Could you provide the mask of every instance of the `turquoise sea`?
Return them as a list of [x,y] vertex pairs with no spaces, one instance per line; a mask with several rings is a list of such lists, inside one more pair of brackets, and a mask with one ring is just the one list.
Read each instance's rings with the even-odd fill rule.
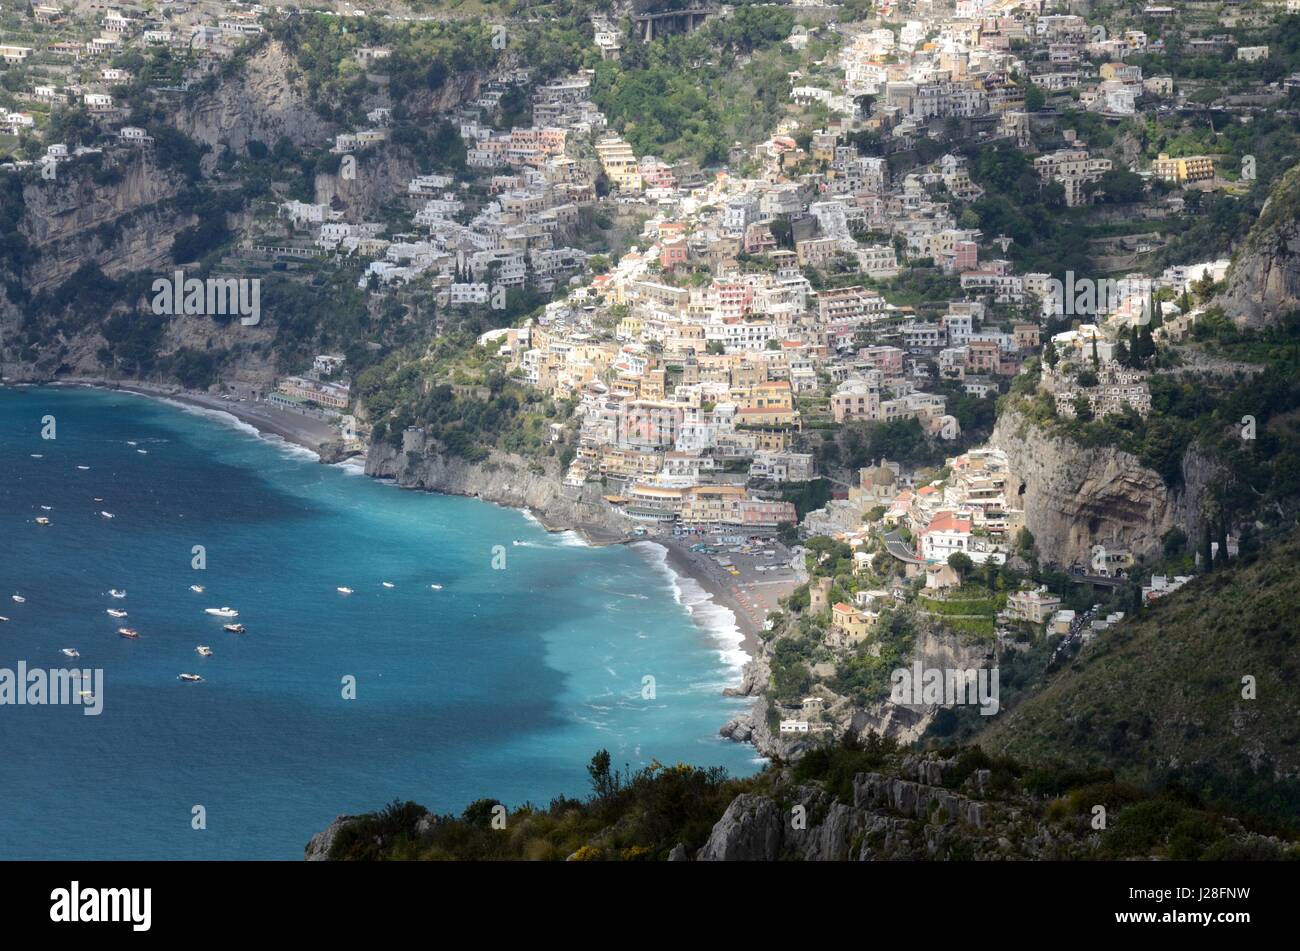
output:
[[[0,389],[0,616],[0,669],[102,668],[102,714],[87,717],[80,706],[0,706],[0,859],[300,858],[305,841],[339,814],[373,810],[398,797],[446,813],[486,796],[513,805],[587,793],[586,762],[601,747],[633,770],[654,760],[721,766],[740,776],[758,769],[754,750],[717,737],[718,728],[747,705],[719,692],[738,678],[738,639],[729,613],[713,605],[693,581],[673,577],[658,545],[590,548],[570,533],[549,534],[523,513],[472,500],[408,491],[363,476],[354,465],[322,466],[309,453],[257,435],[228,416],[191,410],[128,394],[48,387]],[[205,607],[234,606],[247,633],[227,633]],[[207,568],[195,570],[193,546],[203,546]],[[355,678],[355,699],[344,699],[345,678]],[[136,641],[117,636],[123,624],[139,631]],[[196,805],[201,806],[207,828],[193,829]],[[181,672],[199,673],[203,683],[180,682]]]

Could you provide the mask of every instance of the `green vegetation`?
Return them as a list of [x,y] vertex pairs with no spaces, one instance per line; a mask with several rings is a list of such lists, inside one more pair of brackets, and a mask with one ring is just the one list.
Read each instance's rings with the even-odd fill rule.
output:
[[[409,860],[662,861],[680,846],[688,858],[698,851],[735,797],[745,792],[771,801],[778,815],[807,802],[809,831],[825,821],[830,802],[864,810],[855,800],[855,781],[865,773],[912,780],[907,763],[916,756],[884,738],[850,735],[812,747],[788,769],[780,762],[747,780],[730,779],[723,770],[654,763],[633,773],[612,770],[609,752],[598,751],[587,768],[593,792],[584,800],[560,797],[544,808],[527,803],[511,811],[494,799],[477,800],[458,816],[434,814],[416,803],[395,801],[382,811],[347,820],[338,828],[328,855],[331,860]],[[893,840],[859,836],[848,842],[845,857],[854,857],[865,847],[876,857],[967,861],[978,856],[1065,859],[1279,860],[1296,857],[1295,831],[1284,823],[1255,816],[1233,817],[1200,799],[1192,789],[1174,784],[1154,791],[1118,779],[1110,770],[1056,763],[1030,765],[971,746],[937,746],[929,752],[931,762],[942,763],[940,787],[980,801],[996,823],[996,834],[933,814],[898,813],[879,805],[870,811],[895,819]],[[781,858],[799,859],[803,835],[782,834]],[[1097,803],[1107,810],[1107,828],[1099,833],[1091,827]],[[761,836],[769,827],[755,818],[751,832]],[[945,835],[931,838],[936,825],[945,826]],[[908,845],[938,840],[939,848]]]
[[1151,789],[1173,783],[1211,802],[1294,820],[1300,808],[1300,784],[1293,778],[1300,763],[1300,734],[1295,686],[1299,673],[1295,617],[1300,608],[1300,533],[1293,532],[1256,554],[1247,553],[1224,569],[1198,578],[1182,592],[1146,606],[1140,619],[1126,622],[1096,642],[1030,696],[988,722],[978,741],[990,749],[1011,752],[1029,762],[1058,758],[1089,767],[1112,767],[1119,777]]
[[[572,414],[573,405],[557,403],[528,386],[505,376],[491,360],[491,354],[461,330],[440,335],[419,358],[413,358],[404,352],[395,353],[355,377],[355,389],[374,425],[374,440],[400,446],[403,431],[410,426],[424,427],[448,452],[474,462],[486,460],[492,448],[532,458],[561,460],[569,444],[552,440],[549,425],[566,421]],[[457,386],[482,387],[482,396],[452,388]]]
[[[703,845],[712,827],[733,798],[750,787],[754,781],[731,779],[721,768],[705,769],[679,764],[667,767],[656,762],[632,773],[611,769],[610,754],[602,749],[587,766],[594,793],[585,801],[559,797],[545,809],[527,803],[507,813],[503,804],[483,799],[469,805],[460,816],[435,816],[413,802],[396,802],[341,829],[328,855],[335,860],[408,859],[441,860],[593,860],[626,861],[663,860],[678,842],[693,851]],[[423,820],[425,832],[416,828]]]
[[597,64],[592,97],[616,129],[621,131],[638,154],[653,154],[670,161],[687,157],[701,164],[721,163],[734,141],[751,141],[771,128],[787,101],[788,73],[803,63],[799,54],[779,43],[789,34],[794,21],[791,13],[779,7],[737,6],[729,20],[716,21],[688,36],[670,36],[646,45],[629,34],[619,61],[605,60]]

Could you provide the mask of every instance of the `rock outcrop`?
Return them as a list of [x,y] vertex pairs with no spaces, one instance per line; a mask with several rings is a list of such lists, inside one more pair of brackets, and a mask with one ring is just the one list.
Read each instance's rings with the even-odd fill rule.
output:
[[604,501],[598,486],[590,484],[580,487],[564,485],[557,469],[548,469],[533,461],[496,451],[484,462],[472,462],[446,452],[433,440],[417,429],[404,434],[402,448],[378,442],[370,446],[365,470],[367,475],[395,479],[400,486],[476,498],[529,511],[548,531],[576,530],[594,543],[621,540],[633,525]]
[[342,829],[356,821],[357,817],[346,815],[340,815],[334,820],[322,831],[312,836],[305,848],[304,857],[306,861],[325,861],[329,859],[329,853],[337,836]]
[[[773,714],[774,702],[765,694],[772,674],[766,654],[782,635],[779,631],[774,639],[760,645],[758,654],[745,665],[740,687],[724,690],[728,696],[757,696],[758,702],[751,712],[737,716],[720,729],[720,735],[738,742],[752,743],[760,754],[790,763],[824,741],[820,735],[812,733],[781,733],[772,729],[770,723],[781,718],[779,709]],[[827,702],[824,715],[836,737],[846,733],[879,735],[906,744],[914,743],[924,734],[941,707],[936,704],[900,705],[885,697],[865,707],[855,705],[849,698],[837,696],[823,683],[815,689]],[[957,635],[936,626],[930,626],[918,633],[905,666],[918,661],[926,668],[949,669],[986,668],[995,665],[988,645],[965,642]]]
[[696,861],[774,861],[779,857],[783,840],[784,822],[780,809],[773,800],[765,796],[745,793],[739,796],[730,804],[722,817],[715,825],[707,841],[696,856]]
[[1279,318],[1300,308],[1300,164],[1291,168],[1276,185],[1262,209],[1260,216],[1236,256],[1228,274],[1226,291],[1216,301],[1239,326],[1257,328],[1276,323]]
[[1217,470],[1193,448],[1183,460],[1181,485],[1168,487],[1158,473],[1142,464],[1135,456],[1112,447],[1084,447],[1064,437],[1051,435],[1011,409],[999,415],[990,443],[1007,453],[1009,468],[1019,484],[1017,492],[1025,513],[1025,524],[1033,535],[1041,559],[1062,566],[1088,563],[1092,544],[1108,544],[1145,555],[1159,550],[1164,534],[1178,527],[1194,538],[1199,534],[1203,516],[1200,508]]
[[95,263],[109,278],[136,271],[161,269],[170,264],[171,243],[176,233],[195,224],[193,215],[177,213],[167,205],[180,192],[180,178],[152,162],[145,150],[117,149],[100,156],[99,161],[79,160],[62,165],[56,180],[33,179],[23,187],[24,214],[17,229],[34,251],[23,275],[23,285],[33,294],[59,286],[82,266]]
[[[1006,834],[1023,816],[1020,810],[983,800],[988,770],[976,771],[963,782],[961,791],[939,785],[957,762],[910,755],[904,762],[904,771],[917,779],[900,778],[876,772],[858,773],[852,782],[852,805],[840,801],[818,785],[787,786],[780,794],[744,793],[733,800],[694,859],[698,861],[770,861],[778,859],[821,861],[952,858],[1029,858],[1061,853],[1040,850],[1033,837],[1015,836],[1021,847],[1013,847]],[[1072,839],[1068,844],[1072,857],[1085,857],[1095,845],[1092,841]]]
[[218,79],[214,89],[199,92],[173,117],[176,127],[193,139],[213,148],[204,162],[212,165],[223,146],[241,155],[250,141],[257,140],[271,147],[284,137],[299,145],[322,145],[340,131],[321,118],[310,102],[304,81],[289,79],[299,74],[289,53],[278,41],[266,41],[239,69]]

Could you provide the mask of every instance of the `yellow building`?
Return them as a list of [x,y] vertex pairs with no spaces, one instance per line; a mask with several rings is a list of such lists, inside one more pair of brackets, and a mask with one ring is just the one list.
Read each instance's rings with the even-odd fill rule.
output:
[[748,496],[745,486],[722,485],[693,486],[683,491],[680,517],[682,522],[699,527],[717,526],[725,523],[730,519],[733,502],[743,500]]
[[831,641],[842,646],[850,646],[866,640],[874,630],[875,616],[863,613],[854,606],[844,602],[833,605],[832,612]]
[[609,135],[602,138],[596,145],[596,151],[606,175],[614,187],[621,190],[640,192],[643,186],[638,162],[629,143],[616,135]]
[[1177,184],[1214,179],[1215,174],[1214,159],[1208,156],[1198,156],[1171,158],[1162,152],[1152,164],[1152,172],[1155,177],[1167,182]]

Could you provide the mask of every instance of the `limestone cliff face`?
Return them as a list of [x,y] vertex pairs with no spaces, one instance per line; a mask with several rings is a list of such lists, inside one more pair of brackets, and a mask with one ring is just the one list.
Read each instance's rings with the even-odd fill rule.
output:
[[338,174],[317,174],[314,184],[315,202],[330,205],[337,199],[336,207],[341,206],[345,221],[356,223],[377,219],[384,204],[392,201],[393,194],[405,194],[407,183],[419,173],[414,157],[395,147],[383,149],[371,149],[356,155],[355,177],[345,178]]
[[991,860],[1091,857],[1098,843],[1096,836],[1046,829],[1015,801],[1007,802],[988,794],[989,771],[977,770],[957,791],[940,785],[946,772],[956,766],[956,761],[908,756],[903,766],[906,778],[868,771],[854,776],[851,804],[840,802],[815,784],[786,787],[781,798],[790,802],[784,809],[771,795],[742,793],[727,808],[694,858],[698,861],[852,861],[966,859]]
[[468,496],[530,511],[548,530],[577,530],[596,543],[618,540],[632,525],[604,502],[598,486],[569,487],[563,485],[559,473],[553,469],[537,468],[538,464],[517,456],[496,452],[485,462],[475,463],[443,452],[436,442],[417,429],[405,433],[402,448],[380,443],[370,445],[365,471],[369,476],[395,479],[401,487],[422,489],[448,494]]
[[313,109],[292,58],[280,42],[268,41],[259,48],[240,69],[222,78],[214,90],[201,92],[173,117],[177,128],[196,141],[211,146],[213,150],[205,161],[211,164],[224,145],[241,154],[250,140],[258,140],[271,147],[281,138],[288,138],[298,145],[319,145],[327,143],[339,131]]
[[114,175],[97,183],[94,164],[77,160],[61,166],[57,180],[34,180],[23,189],[26,212],[18,229],[36,251],[23,283],[33,294],[59,285],[83,265],[95,263],[111,278],[132,271],[156,269],[168,264],[174,234],[194,224],[193,215],[179,215],[158,206],[175,197],[181,184],[175,175],[156,166],[144,150],[116,150],[103,156],[102,168]]
[[1281,317],[1300,308],[1300,166],[1295,166],[1284,175],[1267,200],[1256,223],[1236,257],[1229,272],[1226,291],[1218,300],[1227,315],[1243,327],[1258,328],[1275,323]]
[[1092,545],[1110,543],[1144,555],[1158,550],[1166,533],[1179,527],[1192,538],[1198,537],[1203,519],[1201,506],[1216,469],[1192,449],[1183,460],[1183,483],[1175,489],[1166,485],[1158,473],[1144,466],[1135,456],[1111,447],[1085,448],[1063,437],[1051,436],[1014,411],[1004,411],[998,419],[990,443],[1007,454],[1010,469],[1019,483],[1019,501],[1041,560],[1063,566],[1087,562]]

